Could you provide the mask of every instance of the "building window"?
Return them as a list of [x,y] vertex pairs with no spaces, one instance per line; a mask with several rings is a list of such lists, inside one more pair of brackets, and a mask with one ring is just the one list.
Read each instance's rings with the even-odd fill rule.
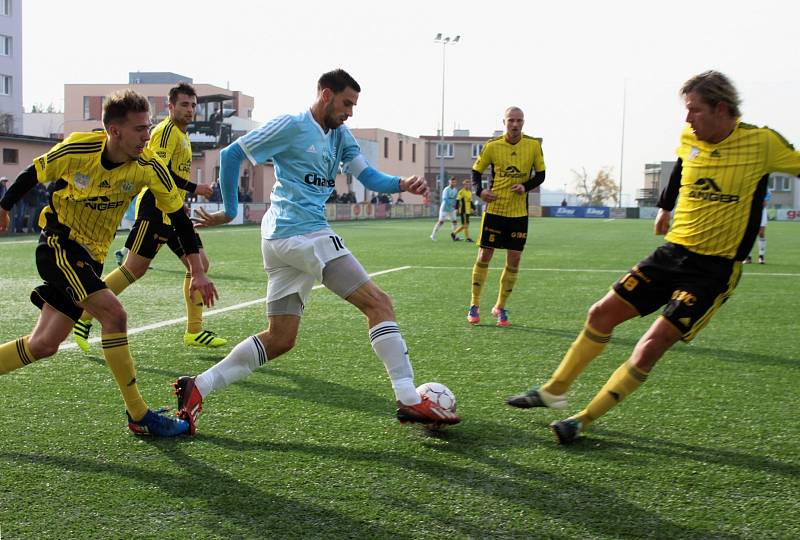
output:
[[416,144],[412,144],[412,162],[416,163]]
[[401,161],[402,161],[403,157],[403,141],[398,141],[398,160]]
[[103,96],[84,96],[83,101],[83,120],[101,120],[102,118]]
[[3,148],[2,157],[3,155],[3,164],[18,164],[18,150],[16,149]]
[[791,185],[794,178],[786,175],[780,174],[774,174],[769,177],[768,183],[768,187],[770,191],[791,191]]
[[0,56],[12,56],[12,36],[0,35]]
[[12,83],[13,85],[12,77],[8,75],[0,75],[0,95],[12,95]]
[[12,0],[0,0],[0,15],[5,16],[10,16],[11,14],[11,6]]
[[476,144],[472,144],[472,158],[477,158],[480,154],[484,148],[484,144],[480,143]]
[[384,158],[388,158],[389,156],[389,141],[388,137],[384,137]]
[[452,158],[454,154],[453,153],[453,143],[437,143],[436,150],[436,158]]

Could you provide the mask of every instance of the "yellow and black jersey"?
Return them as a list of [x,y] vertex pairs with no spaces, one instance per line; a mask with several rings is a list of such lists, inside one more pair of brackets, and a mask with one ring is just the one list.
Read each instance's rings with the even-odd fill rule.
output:
[[[163,120],[152,130],[148,148],[155,152],[173,174],[182,179],[188,181],[191,174],[192,152],[190,140],[187,133],[184,132],[168,117]],[[169,218],[164,214],[163,209],[158,209],[155,197],[144,189],[136,204],[136,218],[143,217],[151,218],[160,217],[164,223],[170,224]],[[177,187],[183,201],[187,192]]]
[[[683,130],[677,153],[680,159],[679,189],[674,191],[678,196],[672,227],[664,239],[670,242],[681,245],[698,254],[718,256],[736,260],[743,260],[752,245],[761,215],[768,174],[772,172],[784,172],[794,175],[800,174],[800,154],[780,134],[766,127],[761,128],[737,121],[736,129],[725,139],[716,145],[698,140],[689,126]],[[675,173],[673,182],[677,183],[678,177]]]
[[43,155],[33,160],[39,183],[56,182],[49,206],[42,212],[43,226],[55,232],[69,234],[69,238],[84,246],[95,260],[103,262],[120,223],[133,197],[144,187],[150,188],[164,210],[172,213],[182,207],[182,198],[165,166],[150,149],[145,148],[137,160],[110,167],[102,156],[107,140],[106,132],[74,133]]
[[522,138],[515,144],[508,143],[503,135],[489,140],[484,147],[471,169],[479,173],[483,173],[487,166],[491,166],[491,174],[492,178],[490,188],[497,197],[495,201],[488,203],[486,210],[487,213],[508,217],[519,217],[528,215],[527,201],[527,193],[513,193],[510,188],[515,184],[522,184],[529,180],[535,172],[541,172],[545,170],[545,165],[540,141],[532,137],[523,134]]
[[471,213],[472,209],[472,191],[469,189],[463,188],[459,190],[456,198],[457,202],[458,212],[461,214],[467,214]]

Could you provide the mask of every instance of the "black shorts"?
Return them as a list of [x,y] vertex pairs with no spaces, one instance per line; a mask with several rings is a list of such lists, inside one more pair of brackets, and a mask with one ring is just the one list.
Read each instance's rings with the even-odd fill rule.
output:
[[467,225],[469,224],[469,220],[470,214],[461,212],[460,214],[459,212],[460,220],[462,225]]
[[726,258],[696,254],[679,245],[668,243],[656,249],[650,256],[641,261],[611,287],[622,299],[636,309],[642,317],[665,305],[661,314],[681,332],[683,341],[690,341],[705,326],[716,311],[732,294],[741,276],[741,263]]
[[[131,252],[152,260],[165,243],[180,258],[184,256],[185,252],[172,225],[159,220],[141,218],[136,220],[126,240],[125,245]],[[199,235],[195,231],[195,237],[199,249],[203,247]]]
[[488,213],[484,213],[481,224],[481,230],[479,242],[480,247],[521,251],[523,250],[527,239],[528,221],[528,216],[514,217],[506,217]]
[[103,264],[91,258],[86,248],[64,236],[45,231],[41,234],[36,251],[36,262],[38,271],[45,283],[35,288],[30,297],[33,304],[42,309],[45,303],[77,322],[84,310],[78,304],[94,293],[107,287],[101,278]]

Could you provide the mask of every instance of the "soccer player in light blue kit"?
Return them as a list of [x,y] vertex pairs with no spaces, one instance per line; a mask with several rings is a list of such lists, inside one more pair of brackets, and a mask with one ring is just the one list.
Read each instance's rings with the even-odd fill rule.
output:
[[435,242],[437,232],[446,220],[450,219],[452,226],[450,236],[453,241],[460,240],[454,235],[457,228],[457,221],[456,217],[457,209],[457,194],[458,196],[457,180],[452,176],[449,181],[449,185],[444,188],[441,194],[441,202],[438,220],[434,227],[430,238]]
[[424,195],[429,191],[424,179],[414,176],[403,178],[384,174],[367,163],[349,129],[344,126],[358,100],[360,86],[349,74],[339,69],[322,75],[318,82],[318,95],[310,110],[295,116],[283,115],[248,133],[224,149],[221,154],[220,180],[225,210],[213,213],[199,211],[199,226],[213,226],[231,221],[237,214],[237,189],[241,162],[246,158],[256,165],[273,158],[277,180],[271,196],[271,206],[261,221],[261,245],[265,268],[268,276],[267,305],[268,329],[241,342],[221,361],[196,377],[180,377],[175,384],[180,417],[189,422],[192,434],[204,398],[209,394],[245,377],[260,366],[288,351],[294,346],[304,308],[315,280],[360,309],[368,319],[370,341],[376,354],[384,363],[397,398],[397,417],[400,421],[434,425],[457,424],[460,420],[456,415],[417,395],[407,348],[398,328],[390,298],[373,281],[326,221],[325,204],[335,185],[335,179],[341,163],[372,191],[391,193],[404,191]]

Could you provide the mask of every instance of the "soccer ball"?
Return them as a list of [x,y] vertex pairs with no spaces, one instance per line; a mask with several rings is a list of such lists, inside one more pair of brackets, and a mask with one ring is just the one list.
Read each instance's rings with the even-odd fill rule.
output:
[[426,397],[440,407],[453,413],[456,413],[456,397],[448,387],[443,384],[435,382],[429,382],[421,385],[416,388],[417,393],[422,397]]

